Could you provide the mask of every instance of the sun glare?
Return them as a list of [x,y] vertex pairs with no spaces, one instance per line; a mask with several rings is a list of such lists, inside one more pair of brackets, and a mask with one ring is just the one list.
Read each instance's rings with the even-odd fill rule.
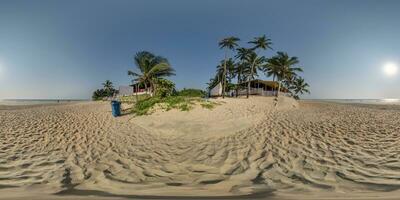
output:
[[388,76],[393,76],[397,74],[398,68],[396,64],[391,62],[387,63],[386,63],[383,68],[383,72]]

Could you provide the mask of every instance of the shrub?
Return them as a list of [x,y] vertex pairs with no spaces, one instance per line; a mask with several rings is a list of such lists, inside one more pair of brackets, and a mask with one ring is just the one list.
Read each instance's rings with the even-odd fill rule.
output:
[[178,92],[177,94],[178,96],[195,97],[204,97],[206,96],[206,92],[202,90],[198,89],[188,89],[184,88],[184,89]]
[[138,115],[143,115],[147,114],[152,107],[156,104],[160,102],[160,98],[156,97],[149,97],[151,98],[144,99],[137,101],[133,109],[133,112]]
[[164,98],[160,98],[156,96],[145,99],[141,100],[140,100],[136,103],[133,109],[133,113],[134,113],[138,115],[144,115],[149,113],[150,109],[154,107],[157,103],[162,105],[162,109],[169,110],[174,109],[178,109],[182,111],[187,111],[191,109],[191,105],[193,104],[193,99],[186,98],[181,96],[171,96]]
[[175,85],[172,81],[165,79],[163,79],[159,78],[161,79],[156,79],[155,82],[156,87],[155,88],[155,95],[161,98],[164,98],[173,95],[175,92]]
[[94,90],[92,97],[92,99],[96,101],[97,100],[101,100],[104,98],[102,97],[107,97],[107,94],[105,90],[103,89],[99,89],[95,91]]

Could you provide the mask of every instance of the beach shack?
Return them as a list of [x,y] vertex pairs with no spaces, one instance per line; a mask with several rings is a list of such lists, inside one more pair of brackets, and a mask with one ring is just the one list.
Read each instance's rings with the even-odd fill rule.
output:
[[119,86],[119,91],[118,95],[120,96],[124,96],[137,95],[146,94],[150,92],[146,91],[144,85],[140,83],[136,83],[129,86]]
[[134,92],[134,88],[131,86],[119,86],[118,95],[123,96],[129,96],[133,94]]
[[[271,96],[275,96],[277,92],[278,88],[278,82],[276,81],[269,81],[257,79],[250,81],[250,88],[249,93],[250,95]],[[216,97],[217,96],[222,96],[222,85],[220,81],[215,87],[210,90],[210,96]],[[247,95],[247,93],[248,81],[239,84],[235,84],[235,86],[239,88],[238,91],[238,95]],[[280,88],[281,95],[285,95],[285,96],[289,95],[288,90],[281,85],[281,90]],[[236,90],[232,90],[230,91],[226,91],[225,96],[229,96],[232,94],[236,94]]]

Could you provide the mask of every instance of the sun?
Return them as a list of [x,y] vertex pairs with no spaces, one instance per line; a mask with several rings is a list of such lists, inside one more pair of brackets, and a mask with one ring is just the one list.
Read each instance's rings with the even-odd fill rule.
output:
[[385,74],[385,75],[389,76],[393,76],[397,74],[398,70],[398,68],[396,64],[392,62],[390,62],[386,63],[383,67],[383,71]]

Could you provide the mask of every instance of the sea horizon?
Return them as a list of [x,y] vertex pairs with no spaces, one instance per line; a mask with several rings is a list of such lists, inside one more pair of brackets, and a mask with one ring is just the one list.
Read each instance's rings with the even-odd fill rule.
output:
[[92,101],[89,99],[0,99],[0,105],[12,106],[25,105],[32,105],[51,104],[62,103],[75,102],[88,101]]
[[382,98],[372,99],[368,98],[364,99],[348,99],[342,98],[344,99],[304,99],[302,100],[309,101],[320,101],[338,103],[347,103],[366,104],[371,104],[390,105],[400,105],[400,99],[396,98]]

